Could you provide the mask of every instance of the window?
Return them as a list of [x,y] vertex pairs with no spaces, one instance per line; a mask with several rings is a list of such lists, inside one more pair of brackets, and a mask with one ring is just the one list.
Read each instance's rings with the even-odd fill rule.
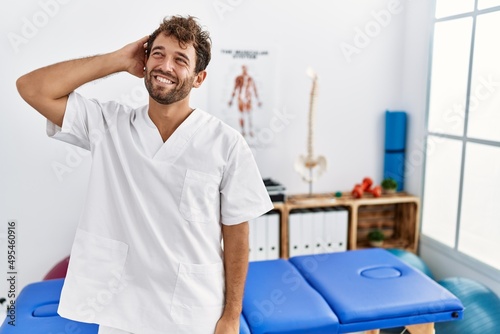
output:
[[430,86],[428,99],[425,166],[422,223],[422,234],[448,247],[458,255],[477,260],[495,271],[500,270],[500,40],[497,35],[500,30],[500,0],[436,0],[436,8],[430,72]]

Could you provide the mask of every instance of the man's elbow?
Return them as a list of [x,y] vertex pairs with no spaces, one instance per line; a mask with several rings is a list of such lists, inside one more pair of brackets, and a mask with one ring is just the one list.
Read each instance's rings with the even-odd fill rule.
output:
[[30,104],[32,104],[30,102],[35,98],[36,94],[34,85],[30,84],[30,80],[28,75],[24,75],[17,79],[16,84],[17,89],[20,95],[24,100]]
[[65,96],[59,99],[55,99],[48,98],[40,91],[40,87],[35,83],[33,83],[33,78],[28,74],[17,79],[16,84],[17,89],[21,97],[33,108],[46,118],[58,126],[62,126],[68,96]]
[[26,74],[17,79],[16,83],[16,87],[20,96],[26,103],[39,112],[43,114],[41,111],[40,105],[42,104],[43,98],[37,88],[33,83],[32,77],[31,79],[29,75],[30,74]]

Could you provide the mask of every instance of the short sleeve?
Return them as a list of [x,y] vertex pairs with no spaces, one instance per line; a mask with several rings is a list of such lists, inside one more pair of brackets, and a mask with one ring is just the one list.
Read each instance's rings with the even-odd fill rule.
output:
[[237,141],[230,153],[221,184],[221,222],[225,225],[235,225],[258,217],[273,209],[273,205],[265,186],[262,178],[252,153],[245,140],[240,135]]
[[69,96],[63,120],[62,128],[48,120],[46,130],[48,136],[55,139],[69,143],[87,150],[91,149],[91,137],[92,132],[104,131],[105,125],[102,105],[98,101],[85,98],[76,92],[72,92]]

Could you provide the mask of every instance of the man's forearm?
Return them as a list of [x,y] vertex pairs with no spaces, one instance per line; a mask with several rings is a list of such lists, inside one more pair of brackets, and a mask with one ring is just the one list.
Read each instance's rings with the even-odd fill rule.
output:
[[77,88],[89,82],[120,71],[124,69],[117,60],[117,56],[113,53],[101,55],[66,61],[45,67],[39,69],[27,74],[19,79],[19,82],[27,86],[28,89],[35,90],[50,98],[55,99],[66,96]]
[[239,319],[240,314],[242,310],[243,293],[248,269],[248,222],[232,226],[223,226],[224,246],[224,256],[226,287],[226,296],[225,307],[223,317],[235,320]]
[[115,53],[108,54],[67,61],[41,68],[27,74],[18,79],[17,84],[18,91],[24,100],[48,119],[57,124],[61,125],[68,95],[73,91],[86,83],[123,70],[119,62]]

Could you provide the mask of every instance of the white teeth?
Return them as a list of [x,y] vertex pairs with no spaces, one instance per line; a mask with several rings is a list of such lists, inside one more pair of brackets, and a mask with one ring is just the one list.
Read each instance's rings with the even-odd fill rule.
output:
[[172,84],[173,82],[165,78],[158,76],[157,75],[156,79],[161,82],[167,84]]

